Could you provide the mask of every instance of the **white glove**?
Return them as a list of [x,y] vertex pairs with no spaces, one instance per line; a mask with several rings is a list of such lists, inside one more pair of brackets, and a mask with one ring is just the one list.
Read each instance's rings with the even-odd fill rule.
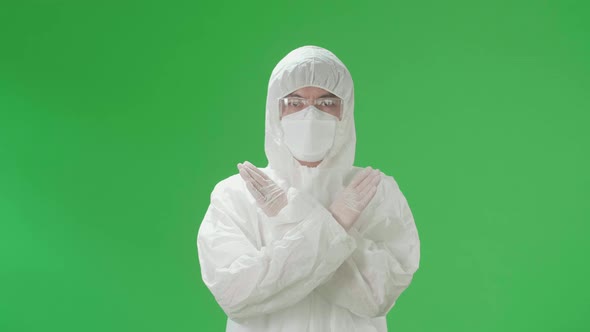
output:
[[356,175],[348,186],[337,195],[335,200],[328,209],[343,228],[348,231],[374,196],[381,178],[382,173],[378,170],[374,170],[369,166]]
[[237,165],[240,174],[242,178],[246,183],[247,188],[256,200],[257,204],[267,216],[271,217],[275,216],[287,205],[288,201],[286,192],[280,187],[263,172],[249,162],[247,161],[242,164]]

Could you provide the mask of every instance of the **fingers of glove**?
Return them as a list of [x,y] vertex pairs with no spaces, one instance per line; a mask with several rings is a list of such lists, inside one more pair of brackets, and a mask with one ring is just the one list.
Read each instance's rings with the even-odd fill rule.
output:
[[255,189],[255,192],[252,193],[254,197],[258,200],[260,200],[264,201],[265,199],[265,186],[261,185],[253,178],[251,173],[247,170],[247,168],[243,166],[239,166],[240,172],[241,177],[245,180],[247,185],[249,184],[251,188]]
[[250,163],[244,165],[244,168],[257,183],[262,187],[268,186],[268,185],[273,181],[269,179],[265,179],[265,177],[260,173],[264,173]]
[[254,172],[250,169],[249,168],[249,167],[244,164],[239,163],[238,166],[238,168],[246,174],[250,180],[251,181],[256,181],[256,180],[253,175]]
[[274,184],[270,186],[268,192],[272,195],[280,195],[284,193],[285,192],[282,188],[275,184]]
[[383,174],[379,169],[377,169],[374,176],[372,181],[369,185],[369,187],[378,186],[382,178]]
[[266,198],[266,200],[267,204],[271,204],[280,197],[283,193],[282,189],[278,188],[276,188],[270,191],[265,192],[264,195]]
[[380,173],[382,173],[378,170],[373,170],[370,174],[370,175],[365,178],[355,189],[359,192],[361,192],[366,188],[371,186],[371,185],[375,180],[380,178]]
[[367,176],[371,174],[372,169],[370,166],[357,173],[351,182],[348,186],[350,188],[354,188],[358,186]]
[[245,161],[244,164],[247,167],[251,170],[263,180],[267,181],[271,179],[265,174],[265,173],[248,161]]
[[240,164],[238,164],[239,173],[243,180],[247,182],[253,182],[254,180],[250,174],[244,166]]
[[373,183],[371,183],[375,186],[377,186],[380,182],[383,176],[383,173],[382,172],[378,170],[378,174],[379,173],[375,178]]
[[375,195],[377,188],[376,186],[373,186],[365,196],[364,196],[362,201],[361,202],[363,209],[365,208]]
[[253,185],[253,183],[248,181],[246,184],[247,187],[253,196],[259,204],[264,204],[265,200],[265,198],[263,194]]
[[368,184],[370,185],[366,185],[358,194],[359,197],[358,200],[359,201],[363,200],[368,194],[369,193],[371,189],[375,187],[374,185]]
[[377,187],[379,183],[381,180],[381,176],[382,172],[378,171],[377,172],[370,180],[372,181],[367,183],[363,189],[359,192],[359,197],[364,198],[372,188]]

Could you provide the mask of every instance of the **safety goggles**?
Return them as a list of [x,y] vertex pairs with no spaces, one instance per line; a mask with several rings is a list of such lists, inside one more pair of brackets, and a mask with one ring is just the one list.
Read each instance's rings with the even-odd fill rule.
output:
[[343,101],[341,98],[335,97],[326,97],[314,99],[307,99],[299,97],[285,97],[279,99],[279,112],[281,118],[284,116],[298,112],[312,105],[321,111],[325,112],[334,116],[341,120],[342,119]]

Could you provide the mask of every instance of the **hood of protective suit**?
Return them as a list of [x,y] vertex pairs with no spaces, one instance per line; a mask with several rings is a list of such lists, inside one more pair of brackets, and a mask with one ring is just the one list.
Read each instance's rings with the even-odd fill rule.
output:
[[[354,121],[354,90],[352,77],[345,65],[330,51],[319,46],[307,45],[293,50],[280,60],[273,70],[269,81],[266,105],[265,134],[265,152],[269,163],[267,167],[282,181],[285,187],[292,186],[312,194],[323,201],[328,199],[321,199],[323,190],[325,194],[328,189],[342,184],[344,176],[352,169],[355,155],[356,137]],[[278,100],[283,97],[305,86],[312,86],[324,89],[343,99],[342,119],[338,121],[333,145],[320,164],[316,167],[309,167],[301,165],[292,155],[284,141],[280,121]]]

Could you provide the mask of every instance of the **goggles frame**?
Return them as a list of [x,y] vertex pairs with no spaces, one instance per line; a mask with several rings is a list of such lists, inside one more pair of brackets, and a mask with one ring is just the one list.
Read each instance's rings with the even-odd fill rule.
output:
[[332,97],[312,98],[308,99],[299,97],[283,97],[278,99],[279,109],[279,118],[291,114],[298,112],[310,106],[314,106],[319,110],[335,116],[340,120],[342,120],[343,103],[344,104],[342,99],[338,97]]

